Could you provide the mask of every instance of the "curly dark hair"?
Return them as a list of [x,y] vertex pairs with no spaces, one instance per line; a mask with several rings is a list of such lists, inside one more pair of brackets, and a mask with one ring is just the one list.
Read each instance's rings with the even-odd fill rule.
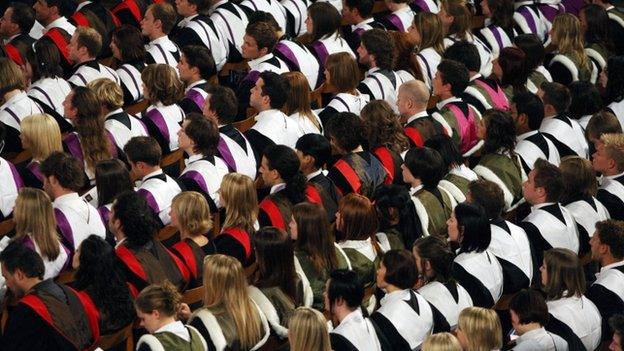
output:
[[155,236],[159,228],[158,223],[153,212],[144,197],[133,191],[127,191],[118,195],[116,200],[113,205],[114,218],[118,219],[121,223],[121,226],[126,237],[126,242],[131,249],[139,249],[152,240]]
[[85,290],[92,299],[100,311],[103,333],[116,330],[132,322],[135,317],[134,309],[129,289],[120,270],[114,250],[107,242],[95,235],[91,235],[81,243],[79,259],[80,264],[75,275],[74,287],[79,290]]
[[350,112],[342,112],[331,118],[326,127],[326,134],[329,140],[333,138],[340,148],[348,152],[352,151],[362,144],[363,139],[363,122],[358,116]]
[[516,145],[516,132],[515,123],[509,113],[498,109],[490,109],[485,112],[483,116],[483,121],[486,126],[486,132],[482,154],[495,153],[501,149],[513,156],[515,154],[514,150]]
[[408,149],[409,145],[408,139],[405,135],[397,117],[389,103],[384,100],[374,100],[367,104],[362,110],[360,115],[364,123],[364,130],[365,136],[368,142],[369,149],[373,150],[378,147],[384,146],[399,154]]
[[77,192],[82,188],[85,182],[84,174],[81,166],[78,160],[66,153],[60,152],[53,152],[44,160],[40,163],[40,172],[46,177],[54,176],[62,187]]
[[375,62],[380,69],[392,70],[394,65],[395,58],[394,47],[394,43],[392,37],[384,30],[378,28],[374,28],[365,32],[361,36],[361,43],[369,53],[375,56]]

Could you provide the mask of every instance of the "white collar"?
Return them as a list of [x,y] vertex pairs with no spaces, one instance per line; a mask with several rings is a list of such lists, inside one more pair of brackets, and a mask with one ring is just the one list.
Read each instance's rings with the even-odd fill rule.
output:
[[197,81],[193,83],[192,83],[186,88],[185,93],[192,89],[194,87],[203,84],[207,83],[207,81],[203,79],[201,79]]
[[410,290],[407,289],[403,290],[398,290],[391,293],[386,294],[380,301],[381,306],[391,303],[395,301],[404,300],[408,300],[409,295],[409,291]]
[[22,34],[23,33],[18,33],[4,40],[4,43],[5,45],[9,43],[15,38]]
[[423,188],[425,186],[422,184],[418,185],[420,186],[415,187],[411,187],[409,192],[412,197],[416,192],[417,192]]
[[601,268],[599,274],[601,274],[605,272],[607,270],[624,265],[624,260],[620,260],[622,261],[615,262],[611,264],[605,266]]
[[322,173],[322,169],[318,169],[318,170],[307,175],[306,177],[308,181],[313,178],[317,176]]
[[249,67],[253,70],[254,69],[261,63],[268,60],[272,59],[275,56],[271,53],[267,53],[269,54],[264,55],[252,60],[248,61],[248,63]]
[[452,97],[439,101],[436,105],[437,109],[441,110],[445,105],[452,102],[461,101],[461,99],[457,97],[453,96]]
[[520,344],[523,341],[533,339],[547,333],[544,327],[534,329],[527,332],[518,337],[516,344]]
[[471,82],[477,79],[482,77],[480,73],[478,73],[476,74],[469,79],[470,83]]
[[45,31],[46,32],[55,27],[64,28],[69,24],[71,25],[68,21],[64,16],[61,16],[47,25],[44,29]]
[[286,187],[286,183],[280,183],[272,186],[270,190],[270,194],[273,194],[285,188]]
[[282,117],[286,118],[285,114],[279,110],[275,109],[267,109],[269,110],[265,110],[258,113],[255,118],[256,122],[260,122],[262,120],[267,120],[272,118],[273,116],[278,117]]
[[190,155],[185,161],[185,165],[187,166],[192,163],[196,161],[200,160],[204,157],[201,153],[197,153],[197,154]]
[[122,238],[119,242],[116,243],[115,248],[116,249],[121,246],[122,246],[125,241],[126,241],[127,237]]
[[543,203],[537,204],[532,206],[531,209],[532,213],[535,210],[537,210],[547,206],[558,204],[555,202],[545,202]]
[[365,19],[364,20],[356,24],[351,26],[353,32],[355,29],[362,28],[366,29],[366,26],[375,21],[373,17]]
[[341,321],[339,326],[345,326],[348,324],[352,323],[356,323],[358,324],[363,322],[364,321],[364,317],[362,313],[360,308],[357,308],[357,309],[350,313]]
[[168,35],[164,35],[162,36],[157,38],[151,41],[150,41],[148,45],[151,46],[157,44],[162,44],[170,42]]
[[538,130],[532,130],[534,131],[530,131],[517,136],[517,141],[520,141],[525,139],[533,135],[538,133]]
[[603,179],[614,179],[620,177],[624,175],[624,172],[614,175],[610,176],[603,176]]
[[69,203],[74,202],[81,199],[77,192],[72,192],[67,194],[59,196],[60,197],[55,198],[55,199],[53,203],[55,205],[65,204]]
[[380,70],[380,68],[378,67],[373,67],[369,69],[365,74],[365,76],[368,76],[373,73]]
[[164,326],[154,332],[153,334],[161,333],[164,332],[168,332],[172,333],[186,341],[190,341],[190,336],[189,332],[186,328],[183,323],[179,321],[175,321]]
[[408,124],[420,118],[427,117],[428,117],[428,114],[426,110],[423,110],[409,117],[406,123]]
[[18,101],[20,100],[28,97],[26,93],[27,92],[21,91],[20,92],[16,94],[10,98],[3,104],[0,106],[0,110],[4,110],[5,108],[14,104]]
[[108,113],[105,117],[105,119],[112,115],[119,114],[117,113],[122,113],[123,111],[122,107],[112,111]]
[[75,13],[77,13],[79,11],[85,6],[92,3],[92,1],[85,1],[77,5],[76,10],[75,8]]
[[150,177],[154,176],[155,175],[162,174],[163,172],[163,170],[159,168],[159,169],[155,171],[144,176],[141,181],[143,182]]
[[177,26],[180,27],[185,27],[191,21],[200,14],[195,14],[184,18],[180,20]]
[[410,6],[406,6],[404,7],[399,9],[391,13],[395,14],[399,14],[405,12],[411,12],[412,10]]

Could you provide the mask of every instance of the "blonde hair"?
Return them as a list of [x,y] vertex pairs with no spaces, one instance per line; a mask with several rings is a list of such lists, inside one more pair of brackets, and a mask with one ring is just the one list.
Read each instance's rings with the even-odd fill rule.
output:
[[156,310],[167,317],[176,316],[182,297],[173,284],[167,280],[166,280],[159,284],[152,284],[142,290],[137,297],[135,301],[135,308],[144,313],[150,313]]
[[608,133],[604,134],[600,137],[600,141],[604,144],[604,146],[607,156],[615,161],[618,172],[624,171],[624,134],[620,133]]
[[468,341],[467,351],[489,351],[502,348],[502,329],[499,318],[495,311],[489,309],[477,307],[468,307],[461,311],[458,322],[458,328],[465,334]]
[[453,334],[446,332],[431,335],[426,339],[422,345],[421,350],[424,351],[462,351],[461,345],[456,337]]
[[197,192],[193,191],[186,191],[176,195],[172,201],[172,209],[176,211],[178,219],[179,227],[180,231],[192,237],[213,233],[210,230],[213,224],[211,219],[209,206],[204,196]]
[[107,110],[112,111],[118,109],[122,107],[124,103],[123,91],[119,85],[113,81],[107,78],[99,78],[92,81],[87,84],[87,87],[93,90],[96,94],[100,102]]
[[141,79],[148,90],[149,96],[145,96],[153,104],[160,102],[167,106],[174,104],[183,97],[184,90],[184,86],[174,68],[166,64],[150,64],[141,72]]
[[[585,43],[580,21],[577,17],[569,13],[563,13],[555,17],[552,27],[552,38],[556,43],[559,53],[570,56],[579,63],[579,68],[586,69],[591,75],[592,69],[592,64],[584,50]],[[586,79],[584,80],[589,80],[589,75]]]
[[20,124],[22,136],[27,140],[29,145],[28,148],[34,159],[40,161],[45,159],[52,153],[57,151],[62,152],[62,140],[60,129],[58,124],[54,118],[47,114],[36,114],[26,117]]
[[413,25],[420,35],[421,41],[419,45],[419,51],[431,47],[440,55],[444,53],[444,29],[438,15],[428,12],[419,12],[414,16]]
[[28,187],[20,189],[14,208],[14,217],[16,233],[12,241],[20,241],[29,235],[39,248],[41,252],[41,256],[49,261],[53,261],[59,256],[61,248],[59,238],[56,229],[56,222],[50,197],[42,190]]
[[245,175],[237,173],[229,173],[223,177],[220,190],[221,196],[225,202],[226,216],[222,229],[238,227],[250,233],[254,232],[254,225],[257,219],[258,213],[258,204],[257,195],[254,182],[251,178]]
[[308,307],[299,307],[294,312],[289,321],[289,339],[291,351],[332,351],[325,317],[320,312]]
[[261,340],[264,332],[258,310],[248,294],[248,283],[241,263],[233,257],[220,254],[205,256],[203,267],[203,284],[206,288],[203,297],[204,307],[216,315],[225,314],[231,316],[236,327],[236,334],[240,343],[240,349],[249,350]]
[[0,58],[0,101],[4,102],[4,95],[9,92],[16,89],[23,90],[25,89],[25,82],[23,78],[23,74],[19,66],[14,62],[11,59],[3,57],[4,58]]

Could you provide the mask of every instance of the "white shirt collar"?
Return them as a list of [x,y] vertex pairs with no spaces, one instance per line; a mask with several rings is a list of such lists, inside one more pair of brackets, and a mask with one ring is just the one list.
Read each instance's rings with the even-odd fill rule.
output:
[[322,173],[322,169],[318,169],[318,170],[307,175],[306,177],[308,181],[313,178],[317,176]]
[[269,110],[262,111],[257,114],[255,118],[256,122],[260,122],[262,120],[269,119],[274,116],[281,117],[285,117],[287,116],[280,111],[281,110],[273,109],[267,109]]
[[194,154],[188,157],[189,158],[185,160],[185,165],[187,165],[187,166],[192,163],[196,161],[201,160],[204,156],[200,153],[196,153],[198,154]]
[[373,73],[380,70],[380,68],[378,67],[374,67],[370,68],[366,73],[365,76],[368,76]]
[[478,73],[476,74],[469,79],[470,83],[471,82],[477,79],[482,77],[480,73]]
[[53,28],[57,27],[61,28],[65,28],[68,24],[71,25],[68,21],[64,16],[62,16],[58,18],[50,23],[44,28],[46,32]]
[[410,188],[410,192],[409,192],[412,196],[417,192],[423,188],[425,186],[422,184],[416,187],[412,187]]
[[408,118],[406,123],[408,124],[411,123],[411,122],[423,117],[427,117],[428,115],[427,111],[425,110],[422,111],[417,113]]
[[180,20],[177,26],[180,27],[184,27],[191,21],[196,17],[199,15],[197,14],[195,14],[184,18]]
[[92,1],[85,1],[77,5],[75,12],[75,13],[79,11],[85,6],[92,3]]
[[622,261],[615,262],[611,264],[605,266],[601,268],[599,274],[601,274],[605,271],[609,269],[610,269],[624,265],[624,260],[620,260]]
[[249,68],[250,67],[252,70],[256,69],[259,64],[272,58],[273,58],[273,54],[271,53],[267,53],[269,54],[264,55],[252,60],[248,61]]
[[162,168],[157,170],[144,176],[141,181],[143,182],[150,177],[154,176],[155,175],[162,174],[163,172]]
[[162,44],[170,42],[168,35],[164,35],[162,36],[151,41],[150,41],[148,45],[151,46],[157,44]]
[[277,192],[285,188],[286,187],[286,183],[278,183],[280,184],[273,185],[270,190],[270,194],[276,193]]
[[610,176],[603,176],[603,178],[610,179],[614,179],[620,177],[624,175],[624,172],[614,175]]
[[351,26],[352,30],[353,31],[354,31],[359,28],[363,28],[366,29],[366,28],[370,23],[374,22],[374,18],[371,17],[371,18],[364,19],[364,20],[356,24]]
[[446,104],[457,101],[461,101],[461,99],[457,97],[453,96],[451,97],[438,102],[436,105],[436,106],[440,111]]
[[193,83],[192,83],[186,88],[185,93],[187,92],[194,87],[202,84],[207,83],[207,81],[203,79],[201,79],[197,81]]
[[126,241],[127,237],[122,238],[119,242],[116,243],[115,248],[116,249],[121,246],[122,246],[125,241]]
[[179,321],[174,321],[176,322],[170,323],[168,324],[155,331],[154,334],[165,332],[169,332],[174,334],[178,336],[187,342],[190,341],[190,337],[189,332],[186,328],[183,323]]
[[55,206],[61,204],[66,203],[70,203],[81,199],[77,192],[73,192],[68,194],[62,195],[56,198],[53,203]]
[[527,340],[533,339],[541,335],[542,335],[546,334],[546,331],[544,327],[534,329],[525,333],[518,337],[516,344],[519,344],[524,341]]
[[387,294],[379,301],[382,306],[389,303],[399,300],[407,300],[409,295],[409,290],[405,289],[406,290],[398,290]]
[[112,115],[119,114],[117,113],[122,113],[123,111],[122,107],[112,111],[108,113],[105,117],[105,119]]

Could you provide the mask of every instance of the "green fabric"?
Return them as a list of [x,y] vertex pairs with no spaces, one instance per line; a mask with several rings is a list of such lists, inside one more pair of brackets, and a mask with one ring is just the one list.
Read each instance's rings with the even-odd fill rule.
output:
[[[548,81],[546,78],[541,72],[534,70],[529,76],[529,81],[531,81],[536,88],[539,89],[543,83]],[[507,89],[508,88],[504,89],[509,100],[510,102],[511,100],[510,96],[507,92]],[[510,88],[511,90],[511,87],[507,87]]]
[[578,71],[578,80],[580,81],[584,81],[588,82],[591,80],[592,68],[592,61],[587,56],[587,61],[588,65],[584,67],[582,67],[579,60],[569,55],[560,54],[571,60]]
[[466,196],[468,192],[468,186],[470,182],[470,180],[461,176],[455,174],[449,173],[443,179],[448,181],[454,185]]
[[290,318],[294,312],[295,309],[303,304],[303,286],[298,274],[296,277],[296,294],[298,301],[296,302],[279,287],[269,287],[259,288],[262,292],[276,309],[281,326],[287,327]]
[[388,241],[392,250],[400,250],[405,249],[405,244],[403,243],[402,236],[398,229],[393,227],[392,228],[388,228],[383,232],[387,235]]
[[201,337],[198,333],[188,327],[187,329],[191,334],[190,346],[188,341],[186,341],[177,335],[173,333],[169,332],[164,332],[153,334],[153,336],[159,340],[165,350],[180,350],[201,351],[205,350],[201,341]]
[[442,202],[432,193],[423,188],[414,194],[422,203],[427,212],[428,218],[428,229],[429,235],[434,235],[439,237],[446,238],[448,235],[446,222],[450,218],[452,211],[452,203],[450,198],[445,191],[440,191],[442,198]]
[[459,131],[459,126],[455,114],[447,107],[443,107],[439,112],[446,122],[451,128],[453,132],[452,135],[452,139],[457,145],[461,145],[461,135]]
[[513,203],[515,203],[523,197],[522,190],[522,175],[521,166],[516,157],[514,160],[506,155],[495,153],[482,156],[479,165],[487,168],[497,175],[506,186],[513,196]]
[[[312,261],[307,253],[300,251],[295,251],[296,256],[308,280],[313,293],[313,308],[322,311],[324,307],[324,300],[323,293],[325,289],[326,282],[329,277],[329,271],[325,270],[319,273],[315,268]],[[338,263],[337,269],[347,269],[348,267],[346,260],[336,247],[335,252]]]
[[378,254],[374,261],[369,260],[366,256],[359,252],[355,249],[351,248],[343,248],[343,250],[349,259],[351,263],[352,269],[356,272],[359,281],[364,287],[368,287],[374,284],[375,282],[376,271],[379,265],[380,260]]

